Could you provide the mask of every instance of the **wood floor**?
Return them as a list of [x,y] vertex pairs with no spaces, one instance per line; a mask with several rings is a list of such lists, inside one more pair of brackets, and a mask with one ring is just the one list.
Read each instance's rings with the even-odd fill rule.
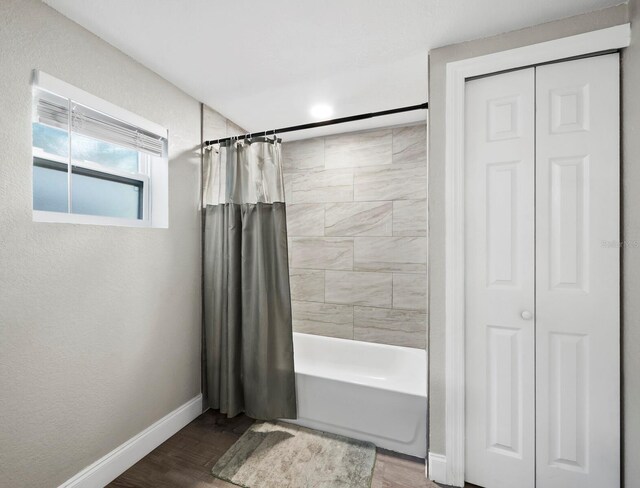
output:
[[[237,486],[214,478],[210,473],[213,466],[226,450],[240,437],[253,421],[244,416],[229,419],[210,409],[165,442],[107,486],[113,488],[237,488]],[[371,488],[439,488],[439,486],[425,479],[424,460],[396,454],[385,451],[378,451]]]

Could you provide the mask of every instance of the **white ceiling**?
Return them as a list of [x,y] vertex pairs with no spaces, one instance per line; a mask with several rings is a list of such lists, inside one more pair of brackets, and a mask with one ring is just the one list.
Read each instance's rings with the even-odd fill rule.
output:
[[[189,94],[212,107],[248,130],[255,131],[311,122],[310,107],[318,102],[334,105],[334,118],[421,103],[427,100],[427,53],[431,48],[491,35],[618,4],[620,0],[283,0],[260,1],[237,0],[43,0],[48,4],[170,81]],[[424,110],[347,125],[352,130],[424,120]],[[328,131],[342,131],[348,128],[335,126]],[[308,133],[299,133],[294,137],[308,137]]]

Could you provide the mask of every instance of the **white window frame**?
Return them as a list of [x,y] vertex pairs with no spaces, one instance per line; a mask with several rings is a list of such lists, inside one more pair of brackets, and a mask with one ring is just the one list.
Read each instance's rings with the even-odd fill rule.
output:
[[[80,168],[118,177],[141,182],[143,190],[141,219],[131,219],[64,212],[33,210],[33,222],[85,224],[115,226],[168,228],[168,160],[166,147],[162,157],[157,157],[138,151],[139,159],[138,174],[116,169],[95,162],[73,160],[71,153],[68,158],[47,153],[32,145],[32,154],[31,163],[33,168],[35,158],[68,164],[73,167]],[[34,70],[32,84],[34,89],[44,90],[73,101],[156,135],[168,141],[168,130],[159,125],[58,79],[39,70]]]

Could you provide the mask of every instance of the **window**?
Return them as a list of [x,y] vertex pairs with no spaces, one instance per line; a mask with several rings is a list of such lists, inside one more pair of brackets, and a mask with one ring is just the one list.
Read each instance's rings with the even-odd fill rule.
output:
[[36,72],[34,85],[33,156],[33,200],[34,220],[41,221],[167,227],[167,130],[41,72]]

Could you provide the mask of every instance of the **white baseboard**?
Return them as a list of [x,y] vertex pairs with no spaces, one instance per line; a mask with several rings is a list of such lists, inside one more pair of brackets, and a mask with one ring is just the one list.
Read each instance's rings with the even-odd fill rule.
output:
[[58,488],[96,488],[103,487],[121,474],[170,437],[196,418],[202,413],[202,395],[200,394],[173,411],[92,464],[81,471],[73,477],[62,484]]
[[447,477],[446,458],[444,455],[432,453],[430,452],[428,455],[428,471],[427,475],[430,480],[440,483],[447,484]]

